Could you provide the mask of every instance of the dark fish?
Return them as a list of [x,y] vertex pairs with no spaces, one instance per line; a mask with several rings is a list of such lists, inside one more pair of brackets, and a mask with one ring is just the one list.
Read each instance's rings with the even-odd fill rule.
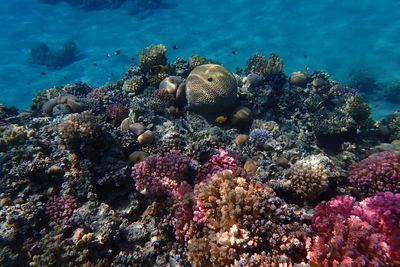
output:
[[67,76],[63,76],[64,79],[67,79]]
[[114,53],[115,55],[119,55],[121,51],[120,50],[116,50]]
[[41,32],[46,32],[46,30],[42,29]]
[[98,65],[95,63],[92,64],[97,67]]
[[178,46],[177,45],[173,45],[172,48],[176,50],[177,48],[178,50]]
[[106,56],[108,58],[112,57],[111,56],[111,54],[107,53]]
[[41,73],[41,75],[45,75],[46,74],[43,70]]
[[232,51],[232,54],[235,55],[238,53],[236,51]]
[[134,61],[135,59],[136,58],[132,57],[131,60]]
[[308,65],[307,67],[306,65],[305,70],[308,71],[309,69]]
[[304,59],[305,58],[309,57],[307,55],[303,55]]

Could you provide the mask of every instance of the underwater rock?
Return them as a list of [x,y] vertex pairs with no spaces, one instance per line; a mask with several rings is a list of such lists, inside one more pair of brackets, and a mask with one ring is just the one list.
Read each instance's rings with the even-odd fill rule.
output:
[[232,73],[229,70],[222,66],[214,64],[207,64],[196,67],[187,78],[186,89],[186,95],[189,106],[195,111],[197,112],[209,114],[214,114],[218,115],[222,113],[227,112],[232,108],[236,101],[237,89],[237,85],[236,80]]
[[299,87],[304,87],[312,80],[312,76],[308,73],[303,71],[299,72],[295,72],[291,73],[289,80],[289,83],[292,85],[301,86]]
[[248,127],[251,123],[252,119],[252,113],[250,109],[246,107],[242,106],[238,106],[233,112],[231,116],[231,121],[234,126],[240,128],[244,128]]
[[152,131],[148,130],[146,130],[146,131],[139,135],[137,139],[138,141],[141,146],[146,146],[152,144],[155,138],[155,137]]

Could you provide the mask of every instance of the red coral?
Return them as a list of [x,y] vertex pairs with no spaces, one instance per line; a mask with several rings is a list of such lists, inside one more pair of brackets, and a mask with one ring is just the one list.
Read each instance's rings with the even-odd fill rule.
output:
[[400,194],[395,194],[391,192],[381,192],[372,197],[366,199],[360,203],[350,196],[339,196],[324,204],[318,204],[315,210],[312,227],[315,235],[307,240],[307,258],[324,266],[375,266],[400,265]]
[[120,103],[116,103],[107,107],[106,114],[117,123],[119,123],[128,116],[128,113],[125,107]]
[[362,192],[371,195],[377,192],[387,191],[400,192],[400,151],[385,151],[379,153],[373,154],[357,163],[351,164],[348,168],[348,178],[350,182]]
[[70,195],[67,195],[63,196],[54,196],[50,197],[46,204],[46,213],[51,219],[52,220],[59,224],[63,224],[66,223],[72,214],[74,209],[77,207],[77,199],[74,197]]
[[136,183],[136,189],[150,196],[155,197],[166,196],[175,201],[181,200],[185,194],[192,191],[191,186],[184,180],[188,178],[189,168],[189,160],[184,156],[183,156],[179,150],[172,150],[164,156],[158,155],[159,154],[149,156],[143,161],[134,165],[132,169],[132,176]]

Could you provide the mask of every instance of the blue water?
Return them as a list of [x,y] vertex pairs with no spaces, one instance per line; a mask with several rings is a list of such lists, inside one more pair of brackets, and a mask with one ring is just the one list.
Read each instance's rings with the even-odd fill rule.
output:
[[[349,79],[348,74],[351,69],[358,66],[367,67],[377,78],[379,82],[400,80],[400,1],[394,0],[369,1],[365,0],[341,1],[336,0],[316,1],[275,0],[271,1],[246,1],[242,0],[222,1],[195,0],[191,1],[165,1],[170,7],[136,15],[129,15],[125,4],[117,9],[86,11],[63,2],[55,5],[42,4],[37,0],[16,0],[14,1],[2,1],[0,12],[1,21],[0,32],[0,102],[22,108],[28,107],[35,92],[41,89],[51,88],[55,84],[72,83],[79,80],[98,86],[110,81],[122,78],[126,69],[133,63],[137,63],[138,54],[141,49],[152,43],[163,43],[168,49],[167,55],[170,61],[174,61],[177,56],[187,58],[194,52],[218,60],[233,72],[237,66],[244,69],[247,58],[257,51],[267,56],[273,51],[277,52],[284,60],[285,73],[304,69],[328,71],[334,78],[346,83]],[[59,49],[67,38],[75,41],[82,59],[59,70],[40,65],[35,65],[28,62],[30,50],[37,42],[45,42],[52,49]],[[379,117],[398,109],[397,105],[386,103],[377,99],[371,104],[375,115]],[[119,55],[112,54],[116,50],[122,50]],[[177,45],[179,49],[173,50],[172,45]],[[108,52],[113,55],[109,58],[105,56]]]

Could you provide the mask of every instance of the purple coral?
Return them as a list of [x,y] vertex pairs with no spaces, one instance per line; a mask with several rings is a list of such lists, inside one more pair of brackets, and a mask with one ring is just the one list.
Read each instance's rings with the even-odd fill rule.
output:
[[54,196],[50,197],[46,204],[46,213],[50,218],[51,220],[56,222],[58,224],[62,224],[66,223],[72,214],[74,210],[77,206],[77,200],[74,196],[68,195],[67,194],[64,196]]
[[396,194],[391,192],[380,192],[374,196],[366,199],[360,203],[350,196],[339,196],[332,199],[326,204],[318,204],[315,210],[312,226],[315,235],[307,240],[307,255],[308,259],[324,266],[396,266],[400,264],[400,194]]
[[264,129],[260,129],[258,128],[251,131],[249,137],[250,137],[250,141],[252,145],[257,146],[265,147],[267,143],[271,141],[273,137],[271,133],[268,130]]
[[136,183],[136,189],[145,194],[154,197],[166,196],[174,201],[181,200],[186,193],[192,192],[192,187],[185,181],[188,177],[189,171],[189,160],[184,156],[183,156],[179,150],[172,150],[164,156],[156,154],[148,157],[143,161],[134,165],[132,169],[132,176]]
[[348,178],[350,182],[362,192],[367,192],[370,194],[381,191],[385,191],[400,192],[400,151],[386,151],[374,154],[373,154],[357,163],[351,164],[348,168]]

